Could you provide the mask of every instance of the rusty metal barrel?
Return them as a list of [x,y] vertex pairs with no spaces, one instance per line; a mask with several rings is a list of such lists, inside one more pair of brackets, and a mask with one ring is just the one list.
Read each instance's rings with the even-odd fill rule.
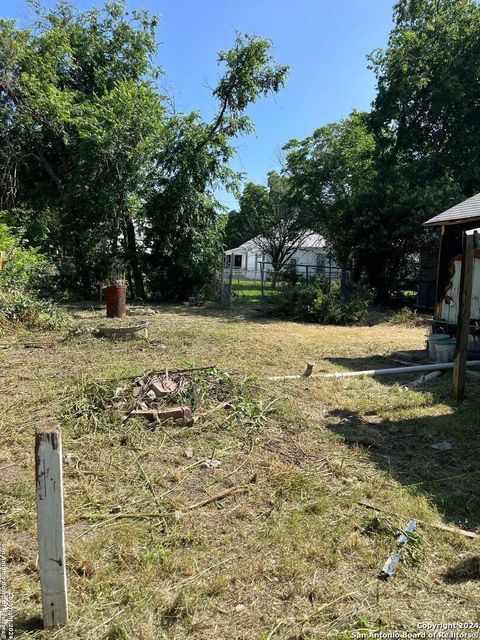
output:
[[126,314],[126,286],[108,286],[106,289],[106,297],[107,317],[112,318],[123,318]]

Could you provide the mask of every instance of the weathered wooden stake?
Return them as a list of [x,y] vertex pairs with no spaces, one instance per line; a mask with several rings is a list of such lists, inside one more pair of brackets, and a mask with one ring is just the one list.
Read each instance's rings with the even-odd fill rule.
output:
[[41,585],[44,628],[51,628],[67,624],[68,620],[67,593],[65,559],[62,460],[61,434],[58,426],[52,423],[36,427],[35,446],[35,466],[38,544],[40,579]]
[[453,395],[458,400],[463,400],[465,395],[465,382],[468,342],[470,327],[471,301],[472,294],[474,259],[474,251],[477,245],[477,230],[465,232],[463,239],[463,251],[461,271],[459,299],[459,309],[457,321],[457,341],[453,372]]

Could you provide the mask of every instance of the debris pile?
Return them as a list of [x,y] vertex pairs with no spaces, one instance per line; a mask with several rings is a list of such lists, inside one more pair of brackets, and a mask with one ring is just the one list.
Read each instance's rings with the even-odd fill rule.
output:
[[148,371],[136,377],[105,379],[82,378],[74,387],[65,390],[68,407],[62,418],[64,424],[74,425],[76,430],[101,431],[115,430],[134,418],[138,418],[153,430],[161,424],[185,426],[208,421],[211,428],[226,429],[233,428],[241,424],[245,432],[259,428],[267,422],[279,397],[269,398],[265,402],[260,396],[257,380],[218,370],[215,365],[182,369],[168,369]]
[[[188,405],[168,406],[167,402],[186,384],[186,378],[179,374],[169,374],[167,369],[163,375],[146,376],[134,379],[133,394],[136,400],[135,405],[123,418],[125,422],[132,417],[139,417],[146,420],[154,427],[171,420],[178,426],[187,426],[193,423],[192,409]],[[125,389],[120,388],[119,394]]]

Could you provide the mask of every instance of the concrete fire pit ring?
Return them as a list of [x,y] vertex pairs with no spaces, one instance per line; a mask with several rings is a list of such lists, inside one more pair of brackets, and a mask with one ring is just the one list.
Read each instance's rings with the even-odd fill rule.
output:
[[148,338],[148,332],[149,322],[144,322],[140,324],[131,326],[99,326],[97,329],[98,335],[104,337],[115,340],[142,338]]

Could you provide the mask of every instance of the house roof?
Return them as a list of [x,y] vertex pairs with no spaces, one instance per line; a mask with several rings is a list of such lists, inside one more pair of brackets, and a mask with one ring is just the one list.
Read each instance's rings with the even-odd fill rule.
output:
[[[324,248],[326,243],[324,239],[321,235],[317,234],[312,231],[304,239],[297,249],[304,250],[320,248]],[[261,251],[259,244],[260,237],[256,237],[247,241],[238,247],[225,251],[226,255],[251,251]]]
[[465,222],[471,222],[476,220],[480,220],[480,193],[479,193],[471,197],[428,220],[423,224],[426,226],[431,226],[444,225],[459,224]]

